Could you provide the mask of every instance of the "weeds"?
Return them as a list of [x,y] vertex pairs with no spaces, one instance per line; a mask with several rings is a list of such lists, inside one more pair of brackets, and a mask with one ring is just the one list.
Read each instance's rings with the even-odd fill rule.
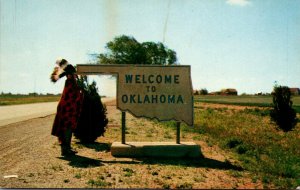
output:
[[192,189],[193,188],[193,184],[185,182],[185,183],[177,185],[176,188],[179,189]]
[[163,189],[171,189],[171,188],[170,184],[164,183],[162,186]]
[[203,177],[194,177],[193,181],[194,179],[194,181],[199,183],[200,182],[205,182],[205,178]]
[[147,132],[146,137],[153,137],[153,135],[149,133],[148,134]]
[[157,176],[158,174],[158,172],[157,171],[153,171],[151,174],[154,176]]
[[129,132],[133,135],[138,135],[138,133],[134,131]]
[[166,131],[164,135],[164,138],[170,139],[174,138],[170,133],[169,131]]
[[82,177],[80,173],[76,173],[74,177],[78,179],[80,179]]
[[235,170],[231,170],[230,169],[229,174],[234,177],[239,178],[243,176],[241,172]]
[[[208,145],[218,144],[221,148],[231,150],[241,162],[243,168],[256,174],[252,181],[262,181],[267,188],[272,184],[280,188],[293,188],[300,185],[300,151],[299,146],[300,142],[299,133],[300,125],[298,124],[294,131],[288,133],[284,133],[275,129],[274,124],[270,122],[269,113],[269,109],[259,108],[239,110],[228,113],[228,109],[198,108],[195,112],[195,127],[183,129],[188,133],[198,134],[193,137],[194,140],[205,140]],[[231,171],[231,175],[235,177],[241,177],[241,172],[235,171]],[[184,188],[183,183],[176,188]],[[169,128],[173,124],[169,124],[165,127]]]
[[166,180],[172,179],[172,176],[168,175],[164,176],[161,177]]
[[241,112],[243,112],[247,114],[252,114],[258,116],[266,116],[270,115],[270,109],[262,109],[256,108],[252,109],[246,108]]
[[63,169],[61,165],[51,165],[50,168],[51,169],[55,171],[63,171]]
[[130,177],[135,173],[132,169],[128,168],[123,168],[124,173],[125,172],[124,176],[126,177]]
[[234,148],[239,145],[243,143],[241,139],[234,137],[230,137],[230,138],[225,140],[225,143],[228,148]]
[[86,183],[92,187],[105,187],[113,185],[109,182],[107,182],[101,179],[93,180],[95,179],[91,179]]
[[197,135],[195,136],[193,136],[193,140],[198,140],[196,141],[202,140],[201,136]]

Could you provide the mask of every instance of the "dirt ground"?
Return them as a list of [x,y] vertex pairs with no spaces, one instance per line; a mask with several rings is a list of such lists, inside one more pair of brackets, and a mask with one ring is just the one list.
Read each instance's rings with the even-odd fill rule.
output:
[[[56,137],[50,135],[52,123],[54,119],[54,115],[29,120],[3,126],[0,127],[0,187],[5,188],[87,188],[91,187],[106,188],[263,188],[262,184],[247,172],[242,170],[233,155],[223,151],[218,147],[214,145],[208,145],[205,140],[195,134],[181,133],[181,141],[193,141],[200,145],[204,158],[191,160],[185,159],[169,159],[165,158],[155,159],[143,158],[137,159],[112,157],[110,153],[110,146],[113,142],[121,140],[120,124],[121,122],[121,112],[115,108],[115,101],[106,103],[107,107],[109,122],[105,137],[99,137],[94,144],[80,144],[77,139],[73,138],[72,142],[72,146],[78,151],[77,155],[71,158],[64,158],[60,156],[60,149]],[[126,120],[127,124],[126,141],[175,141],[175,129],[163,127],[157,122],[153,122],[145,119],[138,119],[128,114]]]

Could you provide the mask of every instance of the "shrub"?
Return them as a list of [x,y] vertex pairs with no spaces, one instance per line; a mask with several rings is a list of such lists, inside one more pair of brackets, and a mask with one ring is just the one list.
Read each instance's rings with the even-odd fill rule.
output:
[[295,126],[297,122],[296,113],[295,111],[292,107],[293,102],[291,100],[291,94],[290,89],[286,86],[279,86],[275,85],[274,90],[272,94],[273,98],[273,108],[270,113],[271,119],[272,121],[276,122],[276,123],[280,129],[281,129],[285,132],[291,131]]
[[98,94],[98,90],[96,86],[96,82],[94,81],[90,84],[89,84],[86,76],[83,77],[81,76],[78,81],[78,84],[84,93],[84,97],[82,105],[81,114],[78,119],[78,123],[77,127],[74,132],[74,136],[79,139],[83,143],[93,143],[99,136],[103,136],[106,130],[107,124],[108,124],[108,120],[106,116],[106,112],[107,110],[105,104],[102,103],[100,95]]

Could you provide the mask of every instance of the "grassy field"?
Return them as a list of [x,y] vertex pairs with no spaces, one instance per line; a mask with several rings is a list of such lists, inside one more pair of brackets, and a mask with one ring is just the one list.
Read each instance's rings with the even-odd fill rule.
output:
[[[202,102],[213,103],[224,104],[235,105],[250,106],[267,107],[271,107],[272,105],[272,96],[254,96],[248,95],[250,96],[195,96],[195,102]],[[292,98],[293,104],[293,108],[298,112],[296,113],[300,113],[300,96],[293,96]]]
[[60,95],[35,95],[37,96],[31,95],[0,95],[0,106],[9,105],[27,104],[31,103],[46,102],[54,102],[59,100],[60,99]]
[[[269,108],[249,108],[239,109],[224,107],[203,106],[204,103],[195,102],[195,128],[184,127],[183,131],[190,133],[197,133],[198,137],[194,137],[195,140],[200,139],[206,139],[207,143],[212,145],[216,144],[224,150],[234,153],[237,160],[239,160],[243,169],[252,173],[252,180],[255,181],[259,179],[263,182],[266,188],[271,188],[270,184],[277,188],[294,188],[300,185],[300,151],[299,147],[300,141],[300,122],[293,131],[285,133],[277,129],[276,125],[270,121],[269,112]],[[265,97],[255,99],[257,103],[265,103],[268,99]],[[238,101],[244,102],[248,101],[252,103],[254,98],[242,98]],[[232,101],[238,97],[231,97],[226,100]],[[225,98],[218,97],[219,100],[226,101]],[[215,100],[218,98],[214,96]],[[298,113],[298,120],[300,118]]]

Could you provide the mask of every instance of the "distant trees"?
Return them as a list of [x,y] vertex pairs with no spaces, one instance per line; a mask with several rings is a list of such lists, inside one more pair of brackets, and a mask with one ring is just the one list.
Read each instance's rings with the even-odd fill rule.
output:
[[177,63],[177,59],[176,52],[172,50],[167,48],[163,43],[146,42],[140,43],[133,37],[124,35],[114,38],[114,40],[107,43],[106,45],[107,53],[102,53],[97,56],[97,63],[100,64],[139,64],[160,65],[172,65]]
[[200,90],[199,93],[201,95],[207,95],[208,94],[208,90],[205,88],[204,88]]
[[208,90],[205,88],[200,89],[202,90],[194,90],[193,94],[196,95],[207,95],[208,94]]
[[272,95],[273,99],[273,108],[270,113],[271,119],[277,124],[279,128],[286,132],[292,130],[295,126],[297,123],[297,119],[295,110],[292,107],[293,103],[291,100],[291,93],[289,87],[285,86],[279,86],[276,84],[273,91]]

